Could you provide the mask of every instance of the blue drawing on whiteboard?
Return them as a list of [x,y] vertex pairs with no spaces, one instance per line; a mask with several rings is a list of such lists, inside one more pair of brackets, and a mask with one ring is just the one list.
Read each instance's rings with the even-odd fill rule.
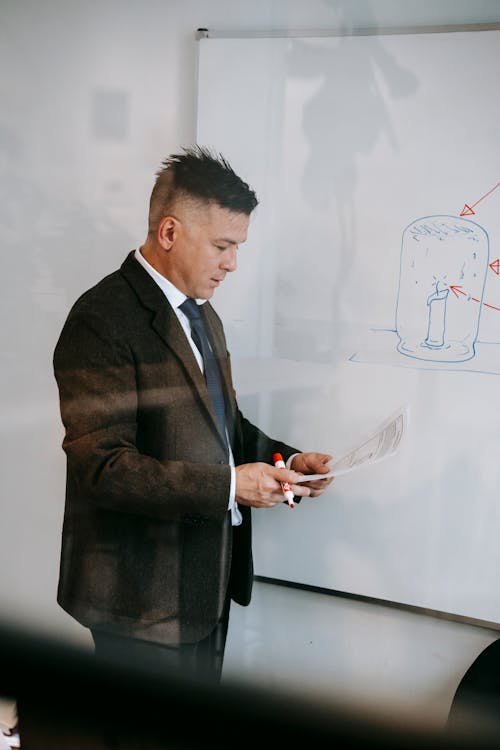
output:
[[397,350],[405,356],[437,362],[461,362],[474,358],[489,259],[489,240],[487,232],[479,225],[467,219],[444,215],[422,217],[410,224],[403,231],[401,253],[399,286],[396,309],[396,332],[399,339]]
[[436,280],[435,287],[435,291],[428,297],[427,304],[429,308],[428,319],[427,335],[424,341],[424,345],[435,349],[442,349],[445,345],[446,302],[450,290],[445,286],[440,289],[441,280]]

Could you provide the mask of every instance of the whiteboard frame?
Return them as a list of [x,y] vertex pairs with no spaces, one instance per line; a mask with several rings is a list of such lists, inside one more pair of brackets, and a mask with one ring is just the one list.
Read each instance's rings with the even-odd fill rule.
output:
[[282,38],[359,36],[417,34],[465,32],[499,30],[500,23],[487,23],[455,24],[366,28],[361,27],[349,29],[310,29],[252,30],[221,30],[199,27],[194,34],[197,41],[204,39],[243,38]]

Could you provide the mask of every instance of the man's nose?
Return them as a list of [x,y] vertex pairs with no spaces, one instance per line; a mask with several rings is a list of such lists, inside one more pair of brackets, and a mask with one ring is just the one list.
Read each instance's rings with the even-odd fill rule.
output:
[[225,251],[223,259],[222,268],[228,272],[232,272],[236,270],[237,266],[237,252],[238,246],[231,246]]

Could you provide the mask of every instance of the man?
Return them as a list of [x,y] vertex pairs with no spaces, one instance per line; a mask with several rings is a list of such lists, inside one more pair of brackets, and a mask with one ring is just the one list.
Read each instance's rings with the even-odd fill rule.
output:
[[[250,214],[258,203],[254,192],[237,176],[224,158],[197,146],[167,158],[158,174],[151,196],[148,234],[143,246],[129,254],[120,268],[82,295],[70,311],[53,355],[65,433],[63,444],[67,457],[67,484],[58,601],[63,608],[92,632],[97,653],[157,666],[215,682],[220,680],[231,599],[245,606],[250,602],[253,573],[251,546],[251,508],[269,508],[284,501],[280,480],[291,482],[295,496],[319,496],[331,479],[295,484],[300,474],[326,473],[331,455],[301,452],[264,434],[240,414],[231,380],[230,363],[221,322],[208,301],[229,272],[236,270],[237,247],[246,240]],[[275,451],[292,460],[290,469],[276,468],[272,462]]]

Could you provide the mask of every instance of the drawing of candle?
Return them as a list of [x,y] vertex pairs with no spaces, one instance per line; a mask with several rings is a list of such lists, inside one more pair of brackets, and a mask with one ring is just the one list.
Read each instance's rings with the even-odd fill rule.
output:
[[441,289],[439,288],[440,282],[438,279],[435,284],[435,292],[427,298],[427,304],[429,309],[427,335],[424,342],[426,346],[436,349],[440,348],[444,345],[445,335],[446,309],[446,301],[450,290],[446,286]]
[[[428,360],[448,362],[464,361],[474,357],[484,288],[489,259],[489,241],[487,232],[475,222],[459,217],[441,215],[423,217],[413,222],[405,228],[402,239],[399,286],[396,310],[396,329],[399,339],[397,350],[406,356]],[[460,287],[462,294],[448,294],[455,287]]]

